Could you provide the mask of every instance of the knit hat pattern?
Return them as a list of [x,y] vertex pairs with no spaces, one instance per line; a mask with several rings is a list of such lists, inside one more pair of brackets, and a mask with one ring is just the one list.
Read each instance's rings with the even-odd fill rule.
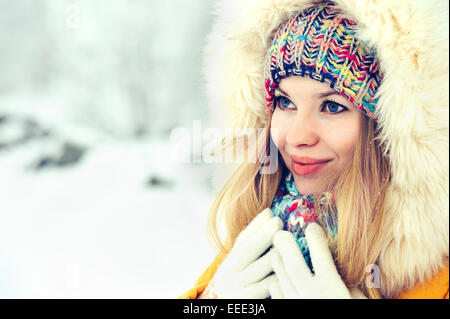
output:
[[356,38],[356,23],[340,16],[340,11],[328,3],[324,5],[310,8],[291,18],[277,29],[273,36],[273,41],[267,56],[264,70],[266,111],[269,115],[273,110],[274,91],[282,79],[291,76],[303,76],[307,75],[312,79],[327,83],[340,94],[344,96],[370,118],[373,114],[378,100],[377,91],[382,79],[382,74],[379,68],[379,62],[376,56],[376,51]]

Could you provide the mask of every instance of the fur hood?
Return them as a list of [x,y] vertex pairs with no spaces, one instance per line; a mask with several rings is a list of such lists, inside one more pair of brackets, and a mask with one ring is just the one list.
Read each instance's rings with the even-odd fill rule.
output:
[[[448,2],[441,0],[335,0],[336,5],[340,7],[346,17],[358,23],[358,38],[376,47],[384,79],[379,89],[381,93],[376,112],[381,128],[381,139],[387,147],[392,171],[392,182],[389,189],[386,215],[382,231],[383,248],[379,258],[381,293],[387,298],[395,297],[403,291],[429,279],[448,262],[449,245],[449,71]],[[263,68],[272,32],[288,17],[321,1],[295,0],[219,0],[215,9],[215,22],[206,42],[204,71],[207,79],[207,91],[210,107],[215,115],[226,127],[243,128],[263,127],[267,117],[265,110]]]

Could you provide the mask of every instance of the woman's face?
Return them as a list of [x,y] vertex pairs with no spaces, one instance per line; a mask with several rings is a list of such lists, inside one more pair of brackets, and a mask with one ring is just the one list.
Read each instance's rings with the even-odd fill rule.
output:
[[272,117],[271,128],[276,129],[278,136],[271,134],[275,144],[278,148],[286,166],[292,172],[298,191],[305,196],[325,191],[324,185],[332,174],[339,173],[349,163],[352,158],[357,140],[361,129],[361,121],[363,114],[351,103],[344,97],[340,95],[325,82],[320,82],[307,77],[292,76],[282,79],[275,92],[274,109]]

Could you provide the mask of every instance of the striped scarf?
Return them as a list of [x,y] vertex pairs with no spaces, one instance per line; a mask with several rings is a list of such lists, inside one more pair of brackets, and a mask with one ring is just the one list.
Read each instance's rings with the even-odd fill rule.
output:
[[[309,268],[313,271],[309,251],[305,237],[304,231],[309,223],[318,222],[319,218],[324,217],[320,215],[315,208],[313,203],[314,197],[300,194],[296,187],[292,173],[283,174],[283,176],[275,195],[271,209],[272,209],[274,216],[278,216],[282,220],[284,225],[284,229],[292,233],[302,253]],[[331,218],[326,223],[328,232],[335,238],[337,230],[336,223],[333,223]],[[324,203],[332,199],[332,192],[324,192],[319,203]],[[332,214],[327,214],[330,218]]]

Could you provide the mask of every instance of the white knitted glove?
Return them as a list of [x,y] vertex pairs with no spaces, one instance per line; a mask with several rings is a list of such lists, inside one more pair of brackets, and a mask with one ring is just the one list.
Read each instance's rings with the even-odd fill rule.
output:
[[220,266],[212,281],[205,292],[208,296],[205,298],[226,298],[247,299],[266,298],[270,296],[269,290],[269,286],[272,281],[277,279],[275,275],[267,276],[273,271],[272,264],[273,249],[261,257],[263,253],[271,247],[274,235],[283,227],[282,221],[277,217],[273,217],[273,213],[270,209],[266,209],[255,217],[253,221],[244,229],[238,237],[231,251]]
[[312,223],[305,229],[305,237],[308,244],[312,264],[314,271],[314,275],[309,269],[297,243],[291,233],[286,231],[279,231],[274,237],[274,250],[272,264],[279,281],[271,282],[270,292],[273,299],[281,298],[300,299],[337,299],[366,298],[358,289],[350,291],[342,280],[335,266],[328,244],[325,232],[317,223]]

